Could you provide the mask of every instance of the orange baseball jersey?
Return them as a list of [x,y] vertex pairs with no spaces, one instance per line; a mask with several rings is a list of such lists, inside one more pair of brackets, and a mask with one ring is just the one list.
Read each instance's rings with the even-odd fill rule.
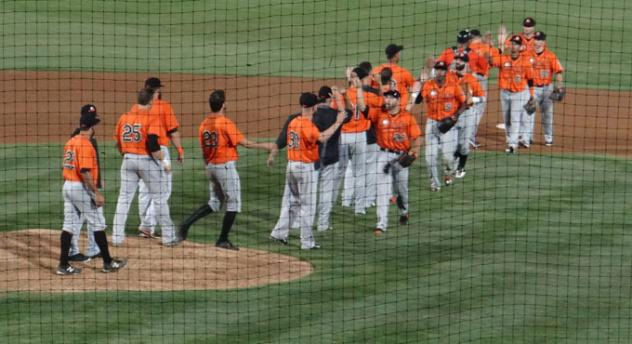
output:
[[369,111],[369,118],[375,127],[377,136],[377,143],[382,148],[397,151],[408,151],[411,147],[412,141],[421,136],[421,131],[412,114],[405,111],[401,111],[396,115],[392,115],[380,107],[378,108],[371,108]]
[[[366,105],[373,108],[377,108],[381,107],[384,103],[384,99],[382,95],[385,91],[386,92],[392,89],[390,85],[382,85],[381,89],[372,89],[373,91],[364,90],[365,102]],[[400,92],[400,107],[404,112],[407,106],[410,97],[410,93],[406,91],[407,92]]]
[[463,92],[459,84],[455,81],[453,77],[446,76],[446,80],[443,86],[439,86],[435,80],[430,80],[424,83],[422,91],[422,96],[427,108],[427,117],[434,120],[439,121],[447,117],[453,116],[461,106],[466,101],[466,97]]
[[[534,53],[535,51],[534,44],[535,42],[534,35],[531,36],[531,38],[527,38],[523,32],[516,34],[521,37],[522,41],[522,45],[520,50],[521,52]],[[509,48],[511,44],[511,39],[513,35],[509,35],[505,41],[505,48]]]
[[499,56],[499,51],[489,43],[484,43],[480,41],[472,42],[468,47],[477,54],[480,58],[475,61],[474,63],[470,62],[469,65],[472,72],[488,77],[491,67],[489,62],[488,57],[494,58],[494,56]]
[[199,141],[203,154],[206,163],[221,164],[231,161],[236,161],[239,157],[237,149],[237,145],[243,142],[245,138],[241,132],[231,120],[225,116],[221,115],[208,115],[201,123],[198,131],[199,137]]
[[[158,116],[160,124],[162,125],[164,132],[169,134],[180,127],[176,117],[173,109],[170,103],[166,101],[159,99],[155,99],[152,104],[150,111],[153,114]],[[159,137],[159,144],[163,146],[169,146],[169,139],[168,135]]]
[[166,137],[166,133],[161,125],[158,117],[149,110],[142,110],[138,105],[134,105],[130,111],[121,116],[117,124],[115,134],[115,138],[123,154],[130,153],[128,154],[146,155],[150,154],[147,147],[147,136],[153,134],[159,137]]
[[395,83],[396,90],[400,92],[400,94],[407,93],[409,89],[413,86],[415,80],[410,71],[407,70],[407,69],[396,64],[386,63],[374,67],[371,73],[374,74],[379,74],[383,69],[387,67],[391,68],[393,74],[392,79]]
[[[352,87],[347,90],[347,96],[352,106],[351,110],[353,115],[350,121],[346,123],[342,126],[342,133],[351,133],[364,132],[369,129],[370,125],[370,121],[361,113],[356,109],[357,101],[357,89]],[[365,95],[365,99],[367,98]]]
[[442,61],[449,65],[454,61],[455,55],[458,52],[465,52],[468,56],[469,62],[468,60],[468,64],[472,70],[473,68],[472,66],[483,64],[482,57],[477,53],[473,50],[469,48],[461,48],[454,47],[450,48],[446,48],[439,56],[436,61]]
[[492,66],[499,68],[499,89],[514,92],[524,91],[528,84],[528,80],[533,80],[533,70],[531,64],[529,55],[525,54],[520,54],[518,58],[514,59],[510,55],[503,55],[496,56],[493,60]]
[[67,181],[74,181],[83,182],[83,179],[81,175],[81,170],[90,170],[92,181],[96,186],[99,173],[95,149],[90,141],[90,139],[82,135],[76,135],[68,141],[64,147],[63,168],[63,178]]
[[484,97],[485,93],[480,84],[478,80],[472,73],[466,73],[460,77],[456,72],[452,71],[446,76],[461,85],[460,86],[467,99],[468,93],[468,89],[471,93],[470,96],[480,97]]
[[547,48],[540,54],[535,53],[530,58],[533,67],[534,83],[537,86],[545,86],[551,84],[554,74],[563,73],[564,69],[557,57],[554,53]]
[[319,161],[318,148],[318,140],[320,137],[320,133],[318,129],[311,120],[301,115],[299,115],[290,122],[288,126],[287,135],[288,161],[290,161],[310,163]]

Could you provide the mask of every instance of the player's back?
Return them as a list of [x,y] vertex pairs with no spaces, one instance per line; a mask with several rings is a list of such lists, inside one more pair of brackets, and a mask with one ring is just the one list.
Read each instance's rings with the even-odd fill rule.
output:
[[122,115],[119,120],[116,129],[116,139],[123,154],[149,155],[147,144],[148,135],[153,134],[159,137],[166,136],[159,122],[159,118],[151,113],[150,110],[141,109],[138,105],[134,105],[130,111]]
[[63,169],[63,174],[64,180],[81,182],[83,179],[81,175],[81,168],[89,168],[95,184],[98,173],[98,167],[96,161],[96,153],[92,144],[88,138],[79,134],[71,138],[64,146]]
[[198,131],[200,144],[202,149],[205,160],[208,163],[221,164],[230,161],[234,161],[238,159],[238,152],[236,146],[244,140],[244,136],[230,119],[222,115],[208,115],[201,123]]

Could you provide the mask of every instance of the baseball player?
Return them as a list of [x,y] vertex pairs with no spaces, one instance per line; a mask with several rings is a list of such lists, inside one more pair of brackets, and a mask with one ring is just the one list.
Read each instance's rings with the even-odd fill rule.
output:
[[[534,37],[536,21],[531,17],[526,17],[523,21],[522,25],[523,27],[523,31],[514,35],[521,38],[522,46],[521,44],[520,52],[525,52],[529,54],[534,53],[534,47],[535,41]],[[501,42],[504,42],[504,49],[510,49],[511,47],[512,36],[507,35],[507,30],[505,26],[501,25],[499,32],[499,45],[502,51],[503,49]]]
[[475,129],[477,113],[480,109],[477,105],[482,102],[484,102],[485,94],[481,86],[476,77],[469,71],[468,64],[468,54],[460,52],[455,55],[453,67],[453,71],[449,73],[450,77],[454,78],[461,87],[468,103],[468,106],[458,118],[456,125],[457,137],[457,149],[455,155],[457,162],[457,166],[455,174],[455,178],[462,178],[466,175],[465,168],[470,150],[470,140]]
[[126,265],[126,260],[113,259],[110,255],[106,235],[104,231],[106,227],[103,212],[103,207],[105,200],[97,185],[99,173],[99,164],[96,157],[96,151],[90,140],[94,133],[94,128],[100,121],[95,106],[90,103],[81,107],[80,128],[80,133],[72,137],[64,146],[63,169],[63,177],[65,181],[63,187],[64,209],[64,221],[60,241],[60,255],[59,264],[56,270],[57,275],[73,275],[81,273],[81,269],[73,267],[69,262],[69,251],[74,233],[78,233],[84,222],[87,222],[88,231],[98,246],[103,260],[103,267],[102,272],[108,273],[117,271]]
[[218,212],[223,206],[226,210],[220,235],[214,246],[230,250],[239,250],[238,246],[234,245],[228,238],[229,233],[236,218],[237,213],[241,212],[241,193],[240,178],[236,168],[236,163],[239,157],[237,149],[238,145],[251,148],[272,150],[273,144],[269,143],[256,143],[247,139],[230,119],[225,115],[226,105],[226,99],[224,90],[214,90],[209,97],[209,104],[212,112],[200,124],[198,132],[199,140],[206,166],[206,173],[209,180],[209,186],[210,198],[208,202],[198,209],[179,227],[179,238],[184,241],[187,237],[189,228],[198,220],[213,212]]
[[469,30],[461,30],[457,35],[457,45],[445,49],[439,56],[435,61],[443,61],[448,67],[452,64],[455,58],[456,54],[460,53],[464,53],[469,56],[468,65],[477,65],[482,63],[478,61],[482,58],[468,46],[472,37]]
[[[492,44],[491,32],[487,32],[484,37],[483,37],[478,29],[474,29],[470,31],[471,39],[468,47],[480,57],[477,63],[470,63],[469,66],[473,74],[480,84],[485,95],[488,93],[488,82],[489,72],[491,67],[489,62],[491,57],[498,54],[498,50]],[[475,149],[480,147],[480,144],[477,139],[478,128],[486,109],[487,99],[483,98],[481,102],[475,105],[477,107],[475,125],[470,141],[470,145]]]
[[[534,102],[533,73],[529,54],[521,54],[522,37],[515,35],[511,39],[510,55],[498,55],[492,58],[492,66],[499,68],[499,82],[501,105],[505,127],[507,147],[505,151],[510,154],[514,154],[517,150],[519,142],[519,135],[528,133],[530,126],[530,115],[524,110],[524,106],[529,102]],[[524,147],[529,147],[529,142],[523,142]]]
[[421,132],[412,114],[402,109],[400,102],[401,94],[396,90],[389,90],[383,93],[383,107],[371,107],[366,105],[364,92],[361,81],[356,77],[354,85],[357,89],[357,108],[368,117],[376,129],[377,141],[379,148],[378,162],[381,173],[378,178],[377,207],[377,222],[374,232],[374,236],[379,236],[388,229],[388,214],[389,200],[395,186],[398,197],[397,205],[400,217],[399,221],[401,225],[406,225],[409,221],[408,186],[408,168],[396,168],[391,162],[404,153],[417,157],[421,143]]
[[[270,235],[271,239],[284,244],[288,243],[289,232],[291,220],[290,215],[295,208],[299,207],[300,221],[300,232],[301,248],[306,250],[320,248],[313,237],[312,228],[316,209],[317,163],[319,159],[318,144],[327,142],[341,126],[346,116],[346,112],[343,107],[339,108],[335,123],[326,130],[322,132],[311,122],[318,103],[318,97],[311,93],[303,93],[300,97],[300,104],[302,108],[301,115],[294,118],[288,123],[286,140],[288,151],[288,163],[286,173],[286,178],[280,216],[278,221]],[[268,166],[271,166],[278,151],[276,146],[271,150],[268,160]],[[333,90],[337,104],[345,104],[342,96],[337,90]]]
[[466,97],[457,81],[447,77],[448,65],[443,61],[437,61],[434,66],[435,74],[434,78],[425,82],[417,102],[425,101],[427,121],[425,130],[426,138],[426,144],[425,155],[427,167],[431,177],[431,191],[436,192],[440,190],[441,185],[437,165],[438,154],[441,153],[444,170],[444,183],[447,187],[452,184],[455,170],[455,155],[457,144],[457,130],[453,127],[442,134],[440,127],[443,120],[450,119],[454,121],[466,110]]
[[[387,63],[384,63],[374,68],[371,73],[373,77],[373,82],[372,86],[375,87],[389,83],[391,87],[399,92],[403,99],[409,99],[409,91],[413,86],[415,81],[410,71],[399,65],[401,58],[401,52],[404,48],[402,45],[390,44],[385,48],[385,52],[387,59]],[[406,102],[401,101],[400,104],[407,111],[411,111],[413,105]],[[383,69],[389,68],[392,74],[389,78],[388,74],[382,74]]]
[[[553,80],[555,76],[555,88],[560,89],[564,88],[563,81],[563,75],[564,69],[556,55],[546,46],[546,35],[540,31],[534,33],[534,53],[531,58],[534,74],[534,82],[535,90],[534,95],[536,103],[540,106],[542,127],[544,134],[544,144],[547,146],[553,146],[553,101],[549,98],[554,89]],[[522,139],[527,142],[532,142],[534,125],[535,121],[532,115],[531,124],[529,132]]]
[[[177,161],[181,163],[184,156],[184,150],[181,143],[180,133],[178,132],[179,124],[177,120],[173,109],[170,103],[162,99],[162,92],[161,90],[164,86],[159,78],[151,77],[145,81],[144,87],[150,89],[154,92],[154,97],[150,111],[157,117],[166,135],[159,137],[159,144],[164,157],[164,164],[171,166],[170,153],[168,147],[170,140],[176,148],[178,153],[178,157]],[[156,237],[155,232],[156,221],[157,217],[155,204],[152,200],[145,182],[141,179],[139,182],[139,195],[138,199],[139,203],[138,207],[141,220],[139,228],[139,236],[147,238]],[[167,202],[170,197],[172,186],[172,175],[170,172],[167,176],[167,187],[164,191]]]
[[168,180],[167,175],[171,170],[171,166],[164,162],[164,156],[159,143],[159,137],[166,136],[157,116],[150,111],[153,99],[153,91],[149,89],[142,89],[137,95],[137,104],[133,106],[131,110],[121,116],[116,126],[115,137],[119,151],[124,156],[121,168],[121,184],[114,221],[112,240],[113,245],[121,246],[125,238],[125,226],[130,206],[140,180],[144,181],[154,204],[162,232],[162,243],[166,246],[172,246],[178,244],[167,200],[167,194],[163,191],[168,189]]

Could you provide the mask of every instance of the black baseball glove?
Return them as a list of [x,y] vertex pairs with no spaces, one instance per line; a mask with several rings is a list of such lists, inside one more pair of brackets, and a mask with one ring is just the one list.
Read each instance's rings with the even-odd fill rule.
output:
[[457,117],[455,116],[451,116],[445,118],[441,120],[437,128],[443,134],[444,134],[450,130],[457,122]]
[[536,104],[535,100],[536,99],[530,98],[528,102],[524,105],[524,109],[527,113],[529,115],[533,115],[536,111]]
[[554,101],[559,102],[563,100],[565,96],[566,92],[565,88],[555,88],[550,95],[549,98],[550,99]]
[[412,155],[407,152],[405,152],[396,158],[388,162],[384,167],[383,172],[387,174],[392,170],[396,172],[404,168],[410,167],[417,158],[413,155]]

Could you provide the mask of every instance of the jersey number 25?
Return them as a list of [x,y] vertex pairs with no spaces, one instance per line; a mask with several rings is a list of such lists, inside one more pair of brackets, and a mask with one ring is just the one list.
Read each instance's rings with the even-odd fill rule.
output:
[[141,132],[140,134],[141,125],[139,124],[134,124],[132,125],[128,124],[123,125],[122,140],[124,142],[140,142],[142,137]]

